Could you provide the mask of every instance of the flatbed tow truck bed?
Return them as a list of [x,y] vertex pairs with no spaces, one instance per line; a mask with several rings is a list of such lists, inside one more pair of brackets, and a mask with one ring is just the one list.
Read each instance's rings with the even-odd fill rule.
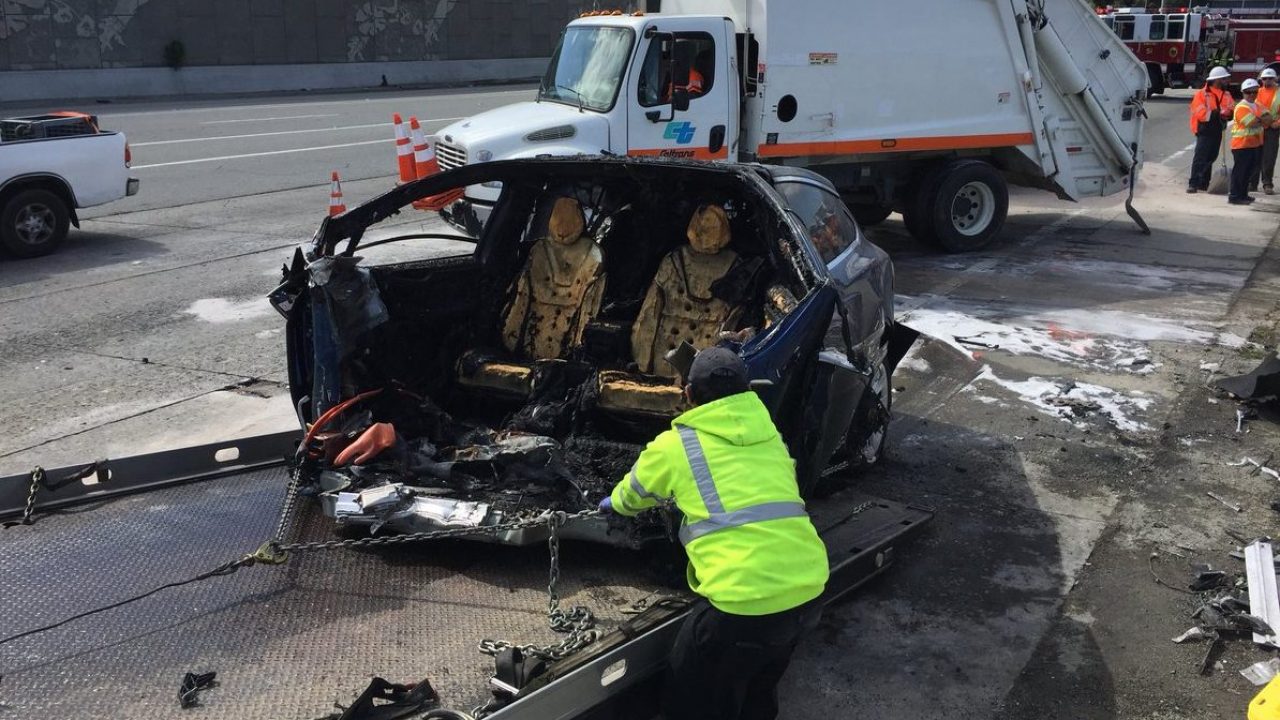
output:
[[[543,543],[517,548],[457,540],[294,555],[283,567],[260,566],[182,586],[0,646],[0,714],[24,718],[219,718],[307,720],[332,714],[355,699],[374,675],[405,684],[428,678],[446,707],[468,712],[489,700],[494,661],[477,650],[483,638],[544,645],[560,639],[546,627],[548,552]],[[0,637],[8,637],[190,577],[257,549],[274,532],[288,477],[282,460],[296,439],[285,434],[112,461],[98,474],[51,489],[69,470],[50,471],[36,497],[34,522],[0,530]],[[503,719],[653,717],[651,689],[684,611],[679,603],[653,603],[658,597],[680,597],[643,553],[566,540],[562,545],[560,592],[563,604],[591,607],[605,636],[582,652],[551,665],[545,675],[521,689],[516,702],[488,717]],[[896,549],[927,525],[932,511],[845,491],[810,505],[814,521],[827,544],[834,570],[827,597],[833,600],[891,566]],[[332,540],[335,528],[313,503],[303,503],[289,540]],[[26,475],[0,479],[0,518],[20,521],[30,483]],[[218,686],[201,693],[199,707],[180,710],[176,694],[185,673],[217,671]],[[637,615],[633,606],[644,599],[652,606]]]

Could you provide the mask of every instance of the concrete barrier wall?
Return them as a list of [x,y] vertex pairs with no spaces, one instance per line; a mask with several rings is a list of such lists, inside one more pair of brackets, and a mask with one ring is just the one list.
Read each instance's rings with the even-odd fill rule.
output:
[[[62,92],[77,87],[95,91],[88,95],[155,95],[180,93],[351,87],[378,83],[384,71],[373,72],[379,63],[390,63],[385,73],[392,84],[441,81],[512,80],[535,76],[553,49],[565,23],[600,2],[587,0],[0,0],[0,101],[81,96]],[[183,69],[175,73],[166,66],[165,46],[180,41],[185,55]],[[171,74],[137,71],[144,68],[163,69]]]

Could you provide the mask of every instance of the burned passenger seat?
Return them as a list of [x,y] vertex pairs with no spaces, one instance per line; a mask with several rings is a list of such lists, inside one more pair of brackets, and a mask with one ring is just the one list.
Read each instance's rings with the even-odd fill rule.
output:
[[562,197],[556,200],[549,219],[547,235],[534,243],[526,261],[512,288],[511,299],[502,312],[502,343],[512,359],[476,361],[465,356],[459,366],[459,380],[463,385],[494,390],[513,395],[528,396],[533,362],[564,358],[572,347],[580,342],[583,327],[598,312],[605,283],[601,251],[591,238],[584,235],[584,217],[579,203],[572,198]]
[[716,205],[702,205],[692,216],[686,234],[689,244],[670,252],[661,262],[632,328],[631,341],[633,357],[639,371],[651,377],[646,378],[615,371],[601,372],[600,407],[611,410],[636,411],[667,415],[683,410],[680,381],[675,370],[664,358],[666,353],[686,340],[698,350],[715,345],[722,331],[733,330],[744,309],[712,295],[712,286],[731,272],[738,260],[738,254],[727,247],[731,239],[729,221],[724,209]]

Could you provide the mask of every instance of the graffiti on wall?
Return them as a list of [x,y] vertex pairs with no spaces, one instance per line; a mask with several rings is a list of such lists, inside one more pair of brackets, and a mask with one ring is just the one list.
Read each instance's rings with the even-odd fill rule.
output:
[[420,11],[420,7],[425,11],[425,6],[420,3],[403,2],[399,0],[384,0],[380,2],[375,0],[358,5],[355,12],[356,32],[348,41],[348,60],[353,62],[375,59],[369,51],[370,46],[377,37],[398,26],[400,31],[420,40],[422,44],[423,57],[429,57],[431,50],[438,44],[440,28],[449,14],[457,4],[458,0],[435,0],[433,11],[428,14]]
[[89,13],[84,13],[65,0],[7,0],[0,28],[0,41],[15,36],[28,28],[35,18],[47,16],[56,24],[73,26],[76,36],[84,38],[96,37],[103,52],[124,45],[123,33],[137,12],[148,0],[116,0],[113,6],[99,17]]

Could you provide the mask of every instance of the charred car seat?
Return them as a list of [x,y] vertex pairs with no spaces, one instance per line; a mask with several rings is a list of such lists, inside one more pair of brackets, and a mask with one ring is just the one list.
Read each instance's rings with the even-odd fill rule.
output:
[[563,359],[572,347],[580,342],[583,328],[598,311],[605,284],[601,251],[591,238],[583,235],[585,221],[578,202],[570,198],[558,198],[549,217],[547,236],[533,243],[526,261],[512,288],[511,299],[502,314],[502,342],[510,357],[502,360],[485,359],[477,353],[465,354],[459,365],[459,382],[466,386],[489,389],[512,395],[525,396],[529,394],[533,361]]
[[738,254],[727,247],[731,239],[728,217],[720,206],[704,205],[694,213],[687,230],[688,244],[669,253],[661,262],[632,328],[631,341],[633,358],[640,373],[650,376],[646,378],[623,372],[607,371],[600,374],[600,406],[606,409],[671,414],[683,409],[680,383],[675,370],[663,356],[686,340],[698,350],[715,345],[721,331],[733,329],[743,309],[713,295],[712,285],[730,273],[738,261]]

